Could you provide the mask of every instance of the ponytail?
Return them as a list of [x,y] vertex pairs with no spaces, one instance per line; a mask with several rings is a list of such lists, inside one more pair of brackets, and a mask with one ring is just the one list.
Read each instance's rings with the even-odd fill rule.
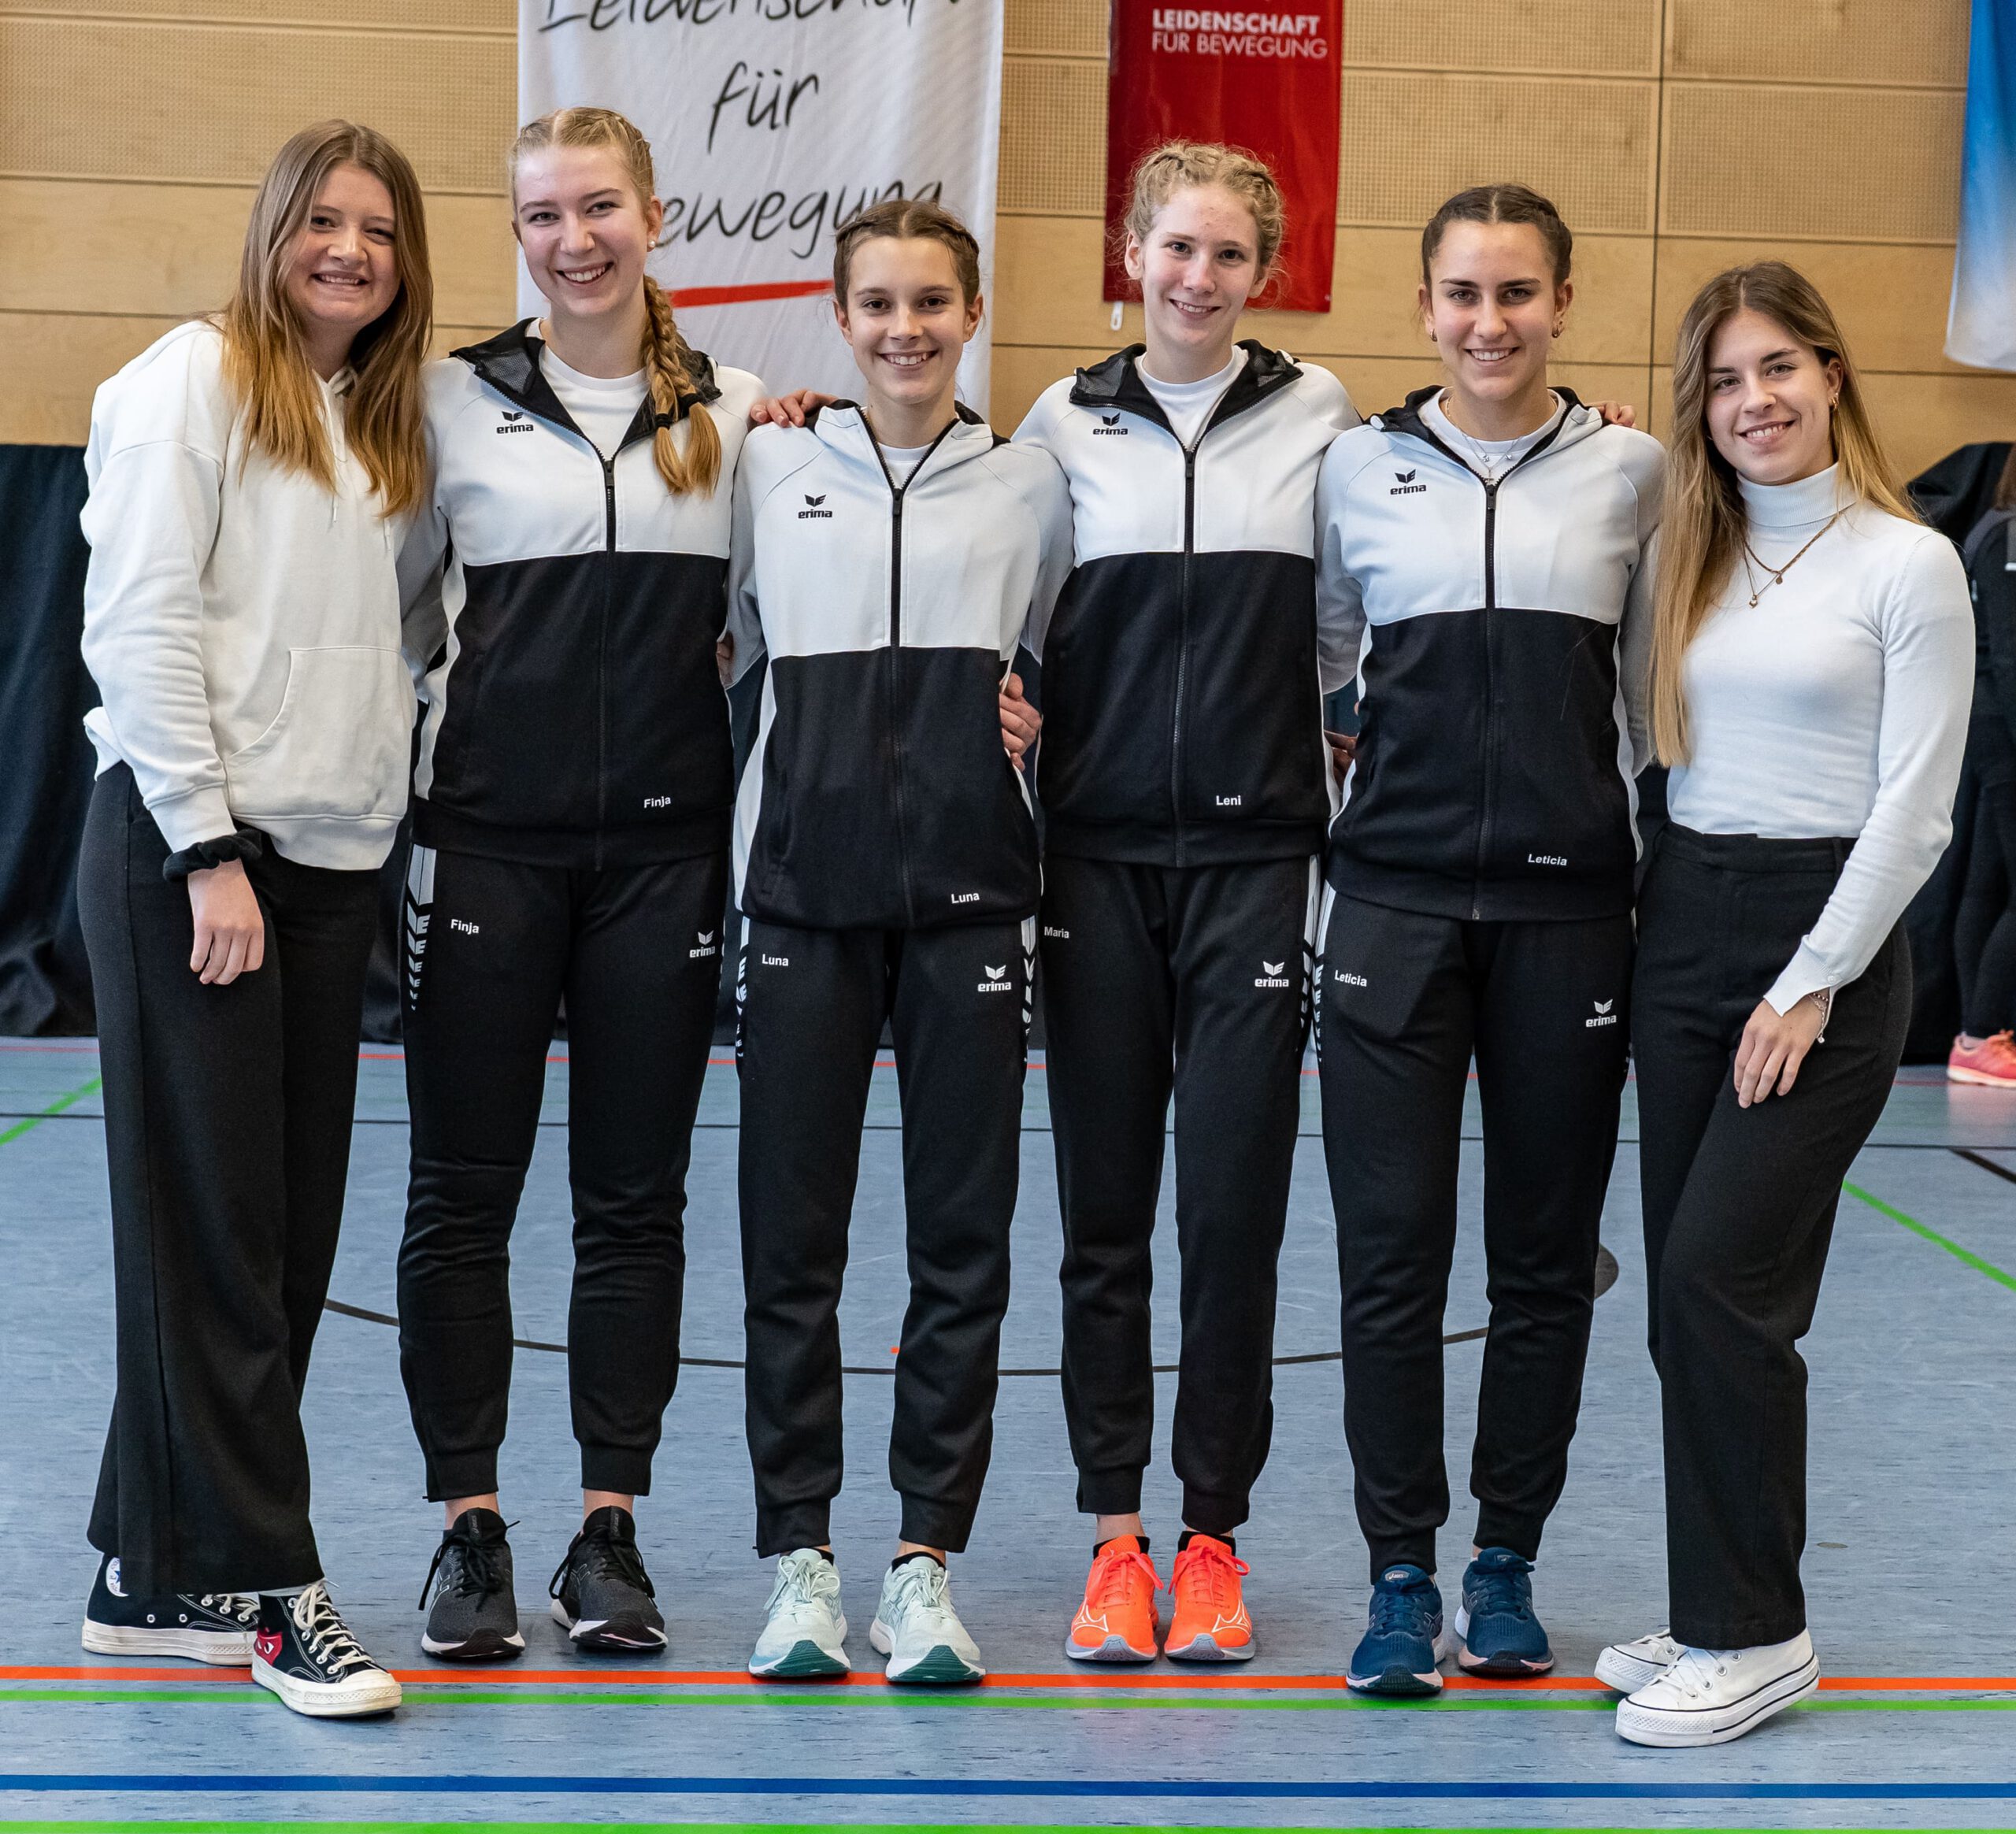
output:
[[[653,409],[658,421],[653,451],[658,471],[673,495],[712,493],[720,476],[721,449],[718,429],[698,399],[698,381],[691,351],[676,326],[670,302],[656,281],[647,276],[644,284],[647,317],[643,354]],[[688,441],[682,454],[675,440],[673,428],[680,416],[682,396],[687,402]]]

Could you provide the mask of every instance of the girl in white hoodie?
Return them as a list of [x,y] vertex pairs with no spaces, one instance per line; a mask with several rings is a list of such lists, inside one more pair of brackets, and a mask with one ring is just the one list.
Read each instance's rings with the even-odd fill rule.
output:
[[297,1711],[322,1717],[388,1711],[401,1690],[356,1644],[328,1597],[308,1514],[309,1475],[298,1402],[336,1245],[346,1171],[365,973],[375,927],[377,876],[404,808],[415,695],[401,653],[396,544],[424,483],[419,374],[432,302],[420,187],[406,159],[372,130],[332,120],[302,130],[280,152],[254,198],[236,294],[222,313],[172,330],[99,389],[88,443],[84,657],[103,698],[86,721],[100,761],[80,861],[80,902],[98,1006],[114,1247],[118,1388],[89,1535],[103,1556],[83,1628],[87,1649],[243,1665]]

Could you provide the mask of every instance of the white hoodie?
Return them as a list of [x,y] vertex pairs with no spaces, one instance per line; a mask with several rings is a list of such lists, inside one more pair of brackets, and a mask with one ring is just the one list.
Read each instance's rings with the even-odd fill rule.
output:
[[172,851],[230,834],[238,824],[261,829],[286,858],[317,868],[374,869],[387,855],[406,802],[415,692],[401,652],[396,551],[402,525],[382,519],[366,472],[347,446],[339,401],[350,384],[347,372],[321,387],[337,469],[335,493],[248,449],[222,372],[223,339],[214,326],[193,321],[169,332],[98,388],[85,460],[91,491],[80,521],[92,550],[86,583],[83,654],[103,698],[85,720],[102,771],[124,761]]

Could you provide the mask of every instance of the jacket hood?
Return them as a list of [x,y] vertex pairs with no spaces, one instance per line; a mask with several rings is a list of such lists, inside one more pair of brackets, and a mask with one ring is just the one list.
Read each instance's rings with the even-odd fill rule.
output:
[[[873,469],[886,472],[879,446],[867,423],[864,409],[851,400],[837,399],[809,411],[805,427],[825,446]],[[954,402],[955,420],[930,444],[912,477],[934,461],[937,469],[987,454],[1006,441],[995,432],[987,421],[965,404]]]
[[[1441,394],[1442,384],[1434,384],[1410,392],[1400,406],[1373,415],[1368,424],[1376,429],[1418,439],[1445,454],[1467,470],[1474,469],[1436,434],[1422,417],[1423,406]],[[1601,417],[1566,387],[1554,384],[1551,391],[1563,402],[1564,410],[1554,429],[1533,447],[1523,464],[1550,452],[1562,450],[1601,431],[1605,424]]]
[[[1069,398],[1074,405],[1094,407],[1121,407],[1168,428],[1166,414],[1139,372],[1139,361],[1145,354],[1145,344],[1136,343],[1077,372]],[[1290,357],[1251,339],[1243,339],[1236,346],[1246,353],[1247,360],[1212,414],[1212,424],[1230,417],[1292,384],[1303,372]]]

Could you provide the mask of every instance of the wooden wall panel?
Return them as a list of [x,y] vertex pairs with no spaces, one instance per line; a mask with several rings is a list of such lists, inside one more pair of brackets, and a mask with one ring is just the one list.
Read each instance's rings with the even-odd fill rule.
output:
[[1104,59],[1107,57],[1109,9],[1105,0],[1006,0],[1004,40],[1006,52]]
[[1661,228],[1670,234],[1795,240],[1951,242],[1955,236],[1965,95],[1962,92],[1670,83],[1666,86]]
[[1408,0],[1344,0],[1344,61],[1351,65],[1460,69],[1658,76],[1659,64],[1660,0],[1468,0],[1458,9]]
[[1081,61],[1018,57],[1005,60],[997,207],[1001,212],[1102,217],[1104,206],[1106,65]]
[[1510,178],[1531,184],[1551,198],[1573,226],[1587,230],[1650,232],[1654,224],[1658,83],[1347,70],[1343,72],[1339,215],[1340,222],[1418,228],[1447,196],[1471,184]]
[[394,34],[15,16],[7,22],[0,94],[8,124],[0,169],[7,176],[124,178],[199,183],[255,183],[279,146],[304,123],[334,115],[350,116],[382,130],[400,145],[430,189],[501,191],[503,161],[515,128],[515,43],[512,39],[411,32]]
[[1669,0],[1667,74],[1675,77],[1836,84],[1958,86],[1965,83],[1970,0]]

